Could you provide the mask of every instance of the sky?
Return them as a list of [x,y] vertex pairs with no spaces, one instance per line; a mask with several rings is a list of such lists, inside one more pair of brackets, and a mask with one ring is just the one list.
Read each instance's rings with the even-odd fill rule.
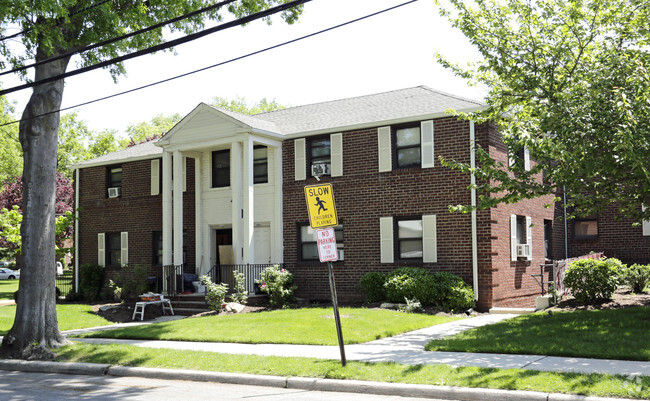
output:
[[[227,98],[244,97],[251,105],[264,97],[289,107],[371,94],[421,85],[478,100],[484,96],[484,90],[473,87],[440,66],[435,59],[436,51],[453,62],[462,64],[479,58],[468,40],[440,16],[432,0],[420,0],[383,14],[266,52],[146,89],[74,109],[92,130],[112,129],[122,134],[129,125],[149,120],[159,114],[187,114],[201,102],[208,102],[216,96]],[[175,53],[163,52],[126,61],[127,76],[121,76],[116,85],[107,70],[99,70],[67,78],[62,107],[67,107],[165,79],[228,60],[400,4],[407,0],[314,0],[306,4],[299,22],[289,25],[275,17],[271,26],[259,20],[244,27],[235,27],[177,47]],[[15,101],[17,113],[21,113],[31,93],[30,89],[8,95],[9,99]],[[4,80],[1,86],[6,87],[17,84],[18,80]],[[76,68],[74,58],[68,70]]]

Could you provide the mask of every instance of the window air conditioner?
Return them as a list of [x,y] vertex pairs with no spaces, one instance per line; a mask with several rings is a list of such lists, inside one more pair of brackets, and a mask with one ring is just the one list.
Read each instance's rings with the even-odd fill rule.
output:
[[311,166],[311,172],[312,176],[315,176],[330,175],[330,164],[328,163],[313,163]]
[[121,187],[111,187],[113,188],[108,188],[108,197],[111,198],[116,198],[120,196],[121,194]]
[[517,244],[517,257],[529,257],[530,255],[530,246],[527,244]]

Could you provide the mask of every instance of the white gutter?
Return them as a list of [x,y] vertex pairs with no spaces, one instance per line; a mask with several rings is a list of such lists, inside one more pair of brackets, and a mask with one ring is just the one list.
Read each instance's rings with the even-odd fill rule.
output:
[[477,221],[476,208],[477,204],[476,191],[474,187],[476,183],[476,178],[473,170],[476,166],[475,143],[475,125],[473,121],[470,121],[470,166],[472,170],[470,178],[472,187],[471,192],[471,204],[472,208],[471,215],[471,225],[472,247],[472,261],[473,283],[473,289],[475,296],[475,300],[478,301],[478,260],[477,237]]
[[79,292],[79,226],[79,189],[80,175],[81,169],[76,167],[75,194],[75,223],[74,246],[75,261],[74,290],[75,292]]

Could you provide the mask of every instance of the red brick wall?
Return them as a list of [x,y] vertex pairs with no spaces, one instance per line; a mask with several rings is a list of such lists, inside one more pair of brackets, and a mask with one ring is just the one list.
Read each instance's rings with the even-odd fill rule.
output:
[[[323,182],[332,182],[339,219],[344,226],[345,261],[334,263],[338,296],[342,299],[364,299],[359,283],[361,276],[370,271],[387,272],[401,266],[418,266],[433,271],[447,271],[458,275],[472,285],[471,215],[467,214],[449,213],[448,205],[470,204],[469,175],[441,166],[437,157],[469,163],[469,123],[448,116],[434,121],[436,166],[425,170],[420,168],[395,169],[389,172],[378,172],[378,141],[376,128],[343,133],[344,176],[340,177],[322,177]],[[540,209],[540,201],[529,201],[513,206],[505,206],[496,211],[478,211],[477,217],[479,260],[479,305],[484,309],[494,306],[534,305],[534,293],[540,293],[539,285],[535,290],[530,275],[543,261],[543,218],[553,214],[539,211],[529,212],[529,208]],[[298,287],[298,295],[306,298],[326,300],[330,298],[326,264],[298,261],[298,224],[309,222],[302,187],[317,183],[313,177],[303,181],[294,181],[294,141],[285,141],[283,148],[284,200],[284,258],[287,268],[294,273]],[[421,216],[427,214],[437,214],[438,263],[428,263],[407,261],[385,264],[380,262],[379,217]],[[535,260],[510,264],[510,234],[509,217],[511,212],[534,216]],[[477,128],[477,139],[483,143],[492,145],[499,138],[492,128],[484,126]]]
[[[487,274],[488,268],[491,275],[491,282],[481,286],[481,296],[485,291],[485,297],[479,297],[479,306],[483,309],[491,306],[504,307],[535,307],[535,298],[541,294],[541,287],[531,275],[540,273],[540,265],[545,264],[544,220],[554,220],[554,208],[544,208],[545,204],[552,204],[553,196],[549,196],[525,200],[512,204],[502,204],[489,210],[490,218],[490,235],[478,236],[486,242],[482,249],[487,249],[491,247],[489,263],[485,263],[484,268],[479,270]],[[511,261],[511,237],[510,218],[512,214],[532,217],[532,251],[533,257],[531,261]],[[507,149],[496,129],[492,126],[480,126],[477,136],[482,147],[488,146],[490,155],[496,160],[508,165]],[[546,279],[549,279],[549,269],[545,269]],[[479,233],[484,229],[479,225]],[[484,260],[485,256],[479,259]]]
[[[152,267],[153,257],[153,231],[162,231],[162,193],[155,196],[150,195],[150,160],[122,163],[122,195],[117,198],[107,198],[107,166],[81,168],[79,199],[79,242],[77,246],[79,250],[79,264],[93,263],[98,263],[98,250],[97,233],[117,233],[125,231],[129,234],[129,265],[148,265],[150,275],[161,275],[160,268]],[[187,161],[187,190],[184,194],[184,226],[187,231],[187,271],[193,272],[195,268],[195,227],[194,162],[193,158]],[[108,278],[115,277],[121,269],[122,276],[128,277],[129,270],[108,267],[106,271]]]
[[633,226],[634,221],[630,219],[617,219],[618,215],[615,204],[598,214],[598,238],[592,239],[575,239],[574,234],[574,224],[573,220],[569,220],[567,225],[568,231],[568,241],[569,257],[575,257],[588,254],[592,252],[604,252],[607,257],[614,257],[619,259],[624,263],[628,264],[639,263],[646,264],[650,263],[650,236],[642,236],[642,225]]

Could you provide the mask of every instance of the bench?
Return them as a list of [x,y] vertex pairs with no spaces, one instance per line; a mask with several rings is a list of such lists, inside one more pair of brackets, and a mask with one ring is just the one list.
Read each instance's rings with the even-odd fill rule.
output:
[[170,300],[163,297],[158,300],[146,301],[141,301],[136,303],[132,318],[135,321],[136,315],[140,314],[140,320],[142,321],[144,317],[145,308],[147,305],[151,305],[160,304],[162,308],[163,315],[167,313],[167,311],[171,312],[171,315],[174,315],[174,313]]

